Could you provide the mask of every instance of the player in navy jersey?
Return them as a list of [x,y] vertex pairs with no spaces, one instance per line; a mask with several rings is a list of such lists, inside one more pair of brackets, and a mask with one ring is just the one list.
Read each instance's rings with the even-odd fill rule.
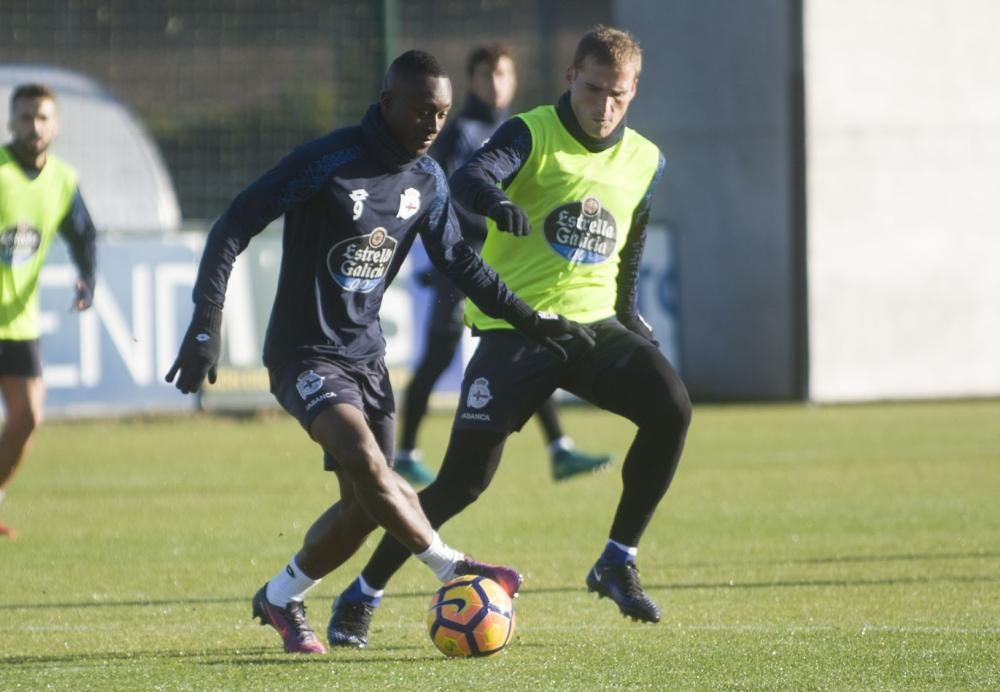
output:
[[[432,289],[430,315],[423,354],[407,387],[400,415],[400,441],[395,457],[395,470],[413,484],[425,484],[433,480],[433,475],[422,463],[423,456],[417,445],[418,430],[426,413],[429,398],[434,385],[454,358],[465,328],[462,316],[464,297],[454,284],[440,272],[432,268],[418,278]],[[460,112],[449,121],[428,152],[449,176],[469,160],[508,116],[516,88],[515,65],[509,48],[500,42],[477,46],[469,54],[466,66],[469,93]],[[589,455],[574,449],[572,439],[563,434],[553,398],[549,398],[538,408],[537,415],[547,442],[554,478],[560,480],[606,467],[612,459],[607,455]],[[486,237],[486,227],[483,217],[467,212],[457,204],[455,208],[464,239],[479,252]]]
[[[526,302],[562,313],[594,329],[597,344],[570,362],[561,362],[474,306],[466,305],[465,316],[481,339],[467,367],[449,443],[436,480],[420,492],[421,505],[434,526],[440,526],[482,496],[497,471],[508,435],[522,427],[539,404],[559,387],[635,424],[636,432],[621,467],[622,490],[605,544],[585,578],[587,590],[612,600],[624,616],[646,622],[659,622],[662,611],[640,584],[637,562],[639,542],[675,475],[693,413],[685,384],[659,349],[655,335],[639,314],[637,296],[640,263],[653,194],[666,164],[658,147],[627,125],[625,115],[637,91],[642,62],[640,48],[630,33],[600,25],[582,37],[565,75],[569,88],[554,105],[541,106],[504,122],[491,139],[450,180],[455,198],[470,211],[488,217],[489,233],[481,254]],[[410,555],[392,536],[384,536],[358,579],[381,591]],[[335,609],[328,628],[328,640],[344,646],[365,646],[375,603],[371,600],[363,618]],[[336,600],[365,600],[354,581]]]
[[324,451],[324,467],[337,473],[341,499],[322,514],[307,532],[301,549],[252,599],[253,615],[278,630],[288,652],[321,653],[326,650],[305,619],[304,595],[323,577],[353,555],[376,525],[385,528],[444,581],[460,574],[482,574],[497,580],[513,596],[522,582],[516,569],[477,562],[444,544],[429,523],[411,486],[391,470],[395,407],[384,359],[385,342],[378,318],[382,297],[419,232],[431,260],[486,312],[502,318],[566,359],[594,344],[589,330],[561,317],[536,312],[514,295],[460,237],[442,169],[425,153],[440,131],[451,106],[451,83],[438,62],[424,51],[408,51],[395,60],[387,71],[379,101],[368,109],[360,125],[342,128],[298,148],[238,195],[209,233],[193,291],[194,313],[176,361],[166,376],[185,394],[199,390],[205,378],[215,382],[225,289],[235,258],[268,223],[284,213],[283,257],[263,354],[274,396]]

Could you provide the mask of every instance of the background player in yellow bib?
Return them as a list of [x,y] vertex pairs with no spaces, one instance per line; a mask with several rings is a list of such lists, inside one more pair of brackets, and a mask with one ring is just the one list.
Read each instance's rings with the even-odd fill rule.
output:
[[[431,524],[439,526],[471,503],[487,488],[498,466],[507,436],[525,423],[540,403],[559,387],[637,424],[637,433],[622,466],[622,491],[606,544],[586,577],[587,589],[614,600],[624,616],[657,623],[661,611],[640,585],[636,563],[639,541],[675,474],[692,414],[688,392],[637,311],[637,283],[651,196],[665,165],[657,147],[624,124],[626,112],[636,93],[642,54],[631,34],[601,25],[581,38],[567,76],[569,89],[554,106],[543,106],[510,119],[450,180],[454,196],[467,210],[487,217],[489,229],[482,256],[514,291],[536,310],[557,312],[593,328],[597,344],[563,363],[518,334],[508,324],[467,305],[466,320],[480,336],[480,344],[467,367],[449,446],[437,479],[419,494]],[[365,646],[374,602],[366,609],[335,608],[328,632],[331,643]],[[380,591],[409,554],[389,536],[384,538],[359,578]],[[357,597],[352,584],[339,600]]]
[[[38,284],[41,268],[55,235],[60,233],[66,241],[79,272],[72,309],[82,311],[90,307],[93,298],[95,263],[95,230],[79,190],[75,170],[47,151],[59,130],[54,93],[43,84],[25,84],[15,88],[11,95],[9,127],[13,140],[0,148],[0,388],[5,410],[5,421],[0,440],[0,503],[7,485],[27,454],[31,436],[41,421],[44,397],[38,339]],[[15,536],[14,530],[0,522],[0,535]]]

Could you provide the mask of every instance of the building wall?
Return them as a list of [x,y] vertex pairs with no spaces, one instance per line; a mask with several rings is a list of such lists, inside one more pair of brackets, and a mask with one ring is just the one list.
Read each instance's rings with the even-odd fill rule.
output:
[[793,3],[783,0],[732,2],[728,0],[629,0],[614,3],[615,22],[638,36],[645,54],[639,94],[630,111],[630,123],[661,146],[668,161],[664,179],[654,203],[653,217],[673,231],[677,254],[682,373],[693,395],[703,399],[785,399],[799,396],[802,351],[796,247],[795,111],[792,102],[797,65]]
[[995,35],[1000,22],[1000,4],[989,0],[912,0],[902,3],[855,0],[808,0],[805,5],[807,89],[809,334],[811,398],[819,401],[937,397],[1000,394],[1000,223],[997,212],[1000,187],[1000,54]]

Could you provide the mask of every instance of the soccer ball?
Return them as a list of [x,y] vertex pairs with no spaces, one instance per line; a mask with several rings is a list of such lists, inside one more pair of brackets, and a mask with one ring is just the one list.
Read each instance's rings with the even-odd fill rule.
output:
[[431,640],[441,652],[450,657],[480,657],[493,655],[504,649],[514,632],[514,613],[512,600],[498,583],[485,577],[468,575],[456,578],[443,586],[435,593],[428,611],[427,622]]

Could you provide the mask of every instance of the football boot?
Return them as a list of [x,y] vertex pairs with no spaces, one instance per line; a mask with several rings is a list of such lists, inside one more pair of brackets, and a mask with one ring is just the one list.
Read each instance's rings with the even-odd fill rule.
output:
[[267,583],[255,594],[252,600],[252,617],[259,618],[261,625],[269,625],[277,630],[283,641],[285,652],[302,654],[326,653],[325,647],[308,624],[306,620],[304,603],[292,600],[283,608],[268,602],[266,595]]
[[608,597],[616,603],[624,616],[644,622],[657,623],[661,617],[660,609],[644,591],[639,580],[639,572],[634,562],[629,561],[624,563],[596,563],[587,575],[586,580],[588,592],[597,592],[600,597]]

